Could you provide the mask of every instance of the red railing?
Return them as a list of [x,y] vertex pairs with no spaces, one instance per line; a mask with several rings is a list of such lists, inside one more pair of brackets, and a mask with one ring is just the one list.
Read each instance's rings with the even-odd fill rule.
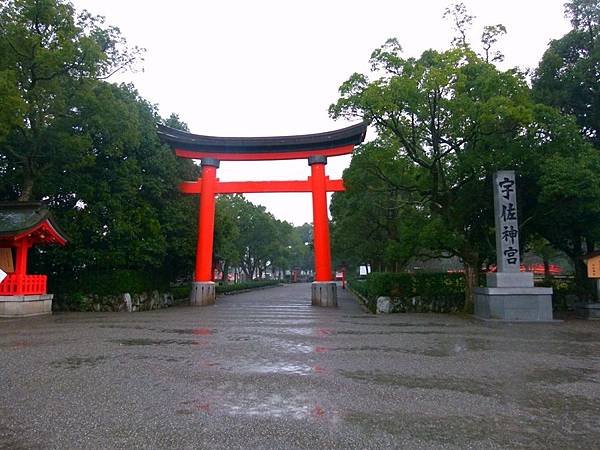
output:
[[47,275],[29,275],[19,276],[11,272],[0,284],[0,295],[32,295],[45,294],[47,287]]

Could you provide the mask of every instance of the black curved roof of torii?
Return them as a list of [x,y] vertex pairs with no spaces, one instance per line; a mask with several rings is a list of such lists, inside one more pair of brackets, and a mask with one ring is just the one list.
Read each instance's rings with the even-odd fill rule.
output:
[[361,123],[333,131],[312,134],[285,136],[255,137],[221,137],[198,135],[171,128],[163,125],[158,125],[158,133],[160,140],[174,148],[205,153],[212,152],[223,154],[262,154],[307,151],[331,149],[351,145],[359,144],[364,140],[368,124],[366,121]]

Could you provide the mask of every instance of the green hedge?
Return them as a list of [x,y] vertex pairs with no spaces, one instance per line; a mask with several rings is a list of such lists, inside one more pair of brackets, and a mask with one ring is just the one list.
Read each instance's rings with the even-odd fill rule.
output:
[[222,284],[216,286],[216,294],[227,293],[242,290],[260,288],[260,287],[273,286],[282,283],[278,280],[254,280],[252,281],[247,281],[238,283],[234,283]]
[[551,287],[553,290],[553,294],[552,298],[554,311],[573,311],[577,303],[586,303],[595,301],[589,292],[576,284],[573,277],[558,277],[554,278],[540,280],[535,283],[536,287]]
[[391,297],[394,301],[396,312],[457,312],[463,309],[465,298],[465,283],[463,274],[429,273],[410,274],[406,273],[371,273],[363,280],[353,280],[350,287],[367,299],[367,307],[375,313],[377,298],[381,296]]
[[[252,281],[248,281],[236,283],[218,284],[216,286],[216,294],[222,294],[236,291],[259,288],[261,287],[277,285],[281,283],[279,280],[254,280]],[[169,289],[173,294],[175,299],[179,299],[188,298],[190,293],[190,285],[179,286]]]
[[77,274],[68,279],[53,277],[49,277],[48,291],[55,295],[53,304],[56,310],[77,311],[85,310],[85,298],[91,295],[100,296],[112,296],[124,293],[139,294],[156,290],[163,292],[168,291],[168,280],[159,274],[129,270],[116,270],[105,272],[86,272]]
[[107,272],[86,272],[78,274],[69,279],[58,279],[55,277],[49,277],[50,289],[49,291],[57,294],[68,295],[80,294],[85,295],[91,294],[102,295],[114,295],[128,292],[132,294],[156,290],[166,290],[169,281],[159,274],[130,270],[115,270]]

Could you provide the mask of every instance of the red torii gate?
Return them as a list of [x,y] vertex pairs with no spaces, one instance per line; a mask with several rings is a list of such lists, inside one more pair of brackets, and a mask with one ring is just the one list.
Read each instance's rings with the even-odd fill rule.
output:
[[[180,189],[183,193],[200,195],[198,236],[195,273],[190,302],[195,305],[213,304],[215,300],[215,290],[212,278],[212,260],[215,208],[215,194],[294,192],[312,192],[315,260],[315,281],[312,286],[312,304],[322,306],[337,306],[337,294],[332,272],[326,193],[344,191],[343,180],[331,180],[324,174],[327,157],[351,153],[355,145],[363,142],[368,124],[364,122],[342,129],[318,134],[272,137],[218,137],[197,135],[163,126],[158,124],[158,136],[172,148],[179,157],[201,160],[201,176],[197,181],[181,183]],[[215,175],[221,161],[248,161],[301,159],[308,158],[312,173],[306,180],[288,181],[249,181],[221,182]]]

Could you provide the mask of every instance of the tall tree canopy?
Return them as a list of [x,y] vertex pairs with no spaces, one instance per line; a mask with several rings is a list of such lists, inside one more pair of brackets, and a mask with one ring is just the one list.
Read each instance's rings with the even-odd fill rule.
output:
[[139,49],[128,47],[117,28],[104,26],[102,18],[84,12],[76,16],[72,4],[63,1],[51,0],[4,0],[0,4],[0,115],[3,125],[0,129],[0,153],[5,155],[4,163],[10,165],[9,175],[14,179],[12,195],[22,200],[34,199],[43,193],[36,185],[40,179],[48,176],[49,171],[59,168],[69,169],[85,165],[89,160],[95,136],[78,125],[89,110],[89,103],[99,95],[96,80],[105,79],[117,71],[130,67],[139,55]]
[[[33,255],[33,264],[56,276],[52,280],[80,280],[93,274],[132,271],[143,273],[164,273],[166,278],[190,273],[193,262],[195,219],[193,199],[185,198],[177,191],[178,180],[196,178],[198,171],[191,161],[179,161],[157,138],[155,124],[161,120],[155,107],[140,97],[132,86],[117,86],[104,80],[115,72],[130,67],[139,55],[139,49],[128,47],[118,29],[104,25],[103,19],[84,12],[76,16],[71,4],[61,0],[5,0],[0,3],[0,171],[0,194],[3,200],[44,200],[49,204],[71,239],[70,245],[63,249],[45,249]],[[174,115],[166,121],[174,127],[184,127]]]
[[572,258],[575,267],[578,284],[590,289],[581,256],[596,249],[600,238],[600,182],[598,178],[600,163],[600,45],[600,0],[572,0],[565,4],[565,13],[574,28],[560,39],[551,41],[534,75],[533,82],[533,92],[538,101],[558,108],[563,112],[574,116],[582,133],[596,149],[582,153],[572,152],[572,146],[566,146],[561,157],[553,158],[541,182],[545,189],[541,193],[539,206],[546,214],[537,214],[535,223],[554,247],[563,251]]
[[575,116],[584,134],[596,148],[600,148],[600,0],[573,0],[565,4],[567,17],[569,17],[573,26],[572,30],[561,38],[551,42],[536,71],[533,82],[534,93],[539,101],[557,107],[562,111]]
[[[340,99],[329,109],[333,117],[360,118],[371,122],[377,133],[377,140],[359,149],[351,164],[369,168],[359,176],[371,176],[372,183],[362,181],[355,184],[360,189],[387,193],[384,207],[398,218],[409,217],[411,221],[423,221],[428,225],[398,237],[406,242],[417,239],[430,252],[461,257],[464,262],[469,284],[468,299],[472,299],[472,291],[481,262],[493,254],[493,219],[490,175],[497,169],[515,169],[523,176],[536,170],[545,159],[559,152],[567,145],[573,154],[583,148],[572,122],[551,108],[534,103],[524,77],[514,70],[500,71],[480,58],[465,45],[444,52],[426,51],[418,58],[404,58],[397,40],[389,40],[384,46],[374,51],[370,59],[373,79],[361,74],[353,74],[340,88]],[[352,196],[353,177],[359,172],[351,168],[345,175],[348,179],[348,195]],[[399,235],[397,226],[386,225],[385,236]],[[400,245],[398,250],[401,255],[407,245]]]

